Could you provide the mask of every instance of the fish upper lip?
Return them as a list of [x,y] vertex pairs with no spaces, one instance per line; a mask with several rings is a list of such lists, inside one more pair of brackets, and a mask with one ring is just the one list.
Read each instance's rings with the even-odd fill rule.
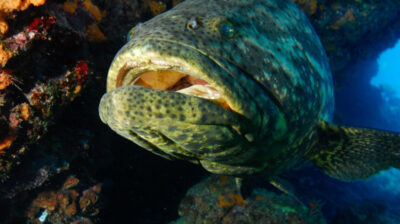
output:
[[[134,61],[128,61],[118,70],[118,74],[116,78],[115,88],[123,86],[129,85],[144,72],[153,71],[175,71],[186,74],[194,76],[202,79],[205,78],[197,74],[193,74],[190,70],[186,69],[183,67],[178,65],[168,64],[166,59],[165,61],[161,60],[150,60],[146,63],[138,63]],[[130,78],[126,76],[130,73]],[[151,69],[147,68],[149,66],[151,66]],[[125,80],[127,78],[130,80]]]
[[[174,63],[165,58],[167,56],[161,56],[158,51],[154,51],[155,55],[154,56],[159,58],[151,58],[146,61],[130,60],[129,59],[124,62],[121,67],[117,68],[118,73],[116,76],[115,84],[111,87],[112,89],[128,85],[138,77],[142,73],[149,71],[155,71],[166,70],[175,71],[190,75],[195,77],[200,78],[210,83],[210,80],[205,76],[193,71],[193,68],[187,65],[184,65],[186,61],[185,59],[181,59],[181,61],[176,61]],[[148,41],[156,41],[172,43],[194,51],[208,58],[213,61],[215,61],[206,54],[206,53],[201,50],[189,45],[171,40],[164,39],[160,38],[152,38]],[[128,82],[126,82],[125,78],[129,78]],[[122,52],[122,54],[126,54],[128,52]],[[128,74],[133,77],[127,77]],[[126,50],[129,51],[129,49]]]

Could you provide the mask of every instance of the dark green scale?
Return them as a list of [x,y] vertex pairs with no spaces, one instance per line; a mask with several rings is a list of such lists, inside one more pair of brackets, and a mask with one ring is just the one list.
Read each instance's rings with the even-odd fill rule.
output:
[[[118,52],[109,70],[107,85],[108,92],[102,98],[99,109],[102,121],[118,133],[151,151],[169,159],[182,159],[201,164],[210,172],[237,175],[247,175],[262,172],[271,177],[297,164],[305,158],[309,159],[330,175],[342,179],[365,178],[387,168],[400,166],[400,138],[398,134],[366,129],[339,127],[328,123],[333,111],[333,87],[328,61],[320,41],[306,17],[291,0],[187,0],[173,9],[139,25],[131,31],[128,43]],[[224,108],[210,100],[177,92],[147,88],[131,84],[140,75],[150,71],[174,71],[203,79],[216,89],[226,98],[231,110]]]

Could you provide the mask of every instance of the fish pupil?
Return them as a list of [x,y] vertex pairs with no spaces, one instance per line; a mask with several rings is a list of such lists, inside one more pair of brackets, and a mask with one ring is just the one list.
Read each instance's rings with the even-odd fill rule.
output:
[[221,23],[219,27],[220,31],[225,37],[230,38],[234,36],[235,32],[235,30],[233,24],[229,21],[225,21],[221,22]]

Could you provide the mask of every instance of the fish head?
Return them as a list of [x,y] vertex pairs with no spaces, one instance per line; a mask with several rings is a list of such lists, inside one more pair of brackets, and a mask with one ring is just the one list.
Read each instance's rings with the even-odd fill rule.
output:
[[[263,66],[257,62],[257,54],[248,51],[249,45],[256,44],[250,40],[259,34],[257,29],[251,21],[257,20],[251,13],[242,15],[247,8],[254,10],[257,1],[201,1],[193,0],[182,3],[171,10],[133,28],[128,35],[128,41],[116,55],[109,69],[107,81],[107,92],[102,98],[99,108],[101,120],[118,133],[150,151],[170,159],[182,159],[201,164],[211,172],[237,175],[254,173],[264,169],[266,157],[272,157],[280,147],[269,147],[285,134],[281,131],[284,120],[279,107],[260,84],[248,68]],[[254,65],[247,62],[249,57],[254,57]],[[258,1],[278,3],[280,1]],[[280,8],[271,4],[270,8]]]

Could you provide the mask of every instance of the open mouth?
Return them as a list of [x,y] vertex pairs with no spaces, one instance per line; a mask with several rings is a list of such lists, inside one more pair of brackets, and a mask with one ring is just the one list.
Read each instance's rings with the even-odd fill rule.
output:
[[158,90],[179,92],[178,93],[194,96],[209,100],[222,107],[229,110],[232,110],[228,103],[226,99],[216,88],[211,85],[206,81],[200,78],[191,75],[176,71],[172,70],[161,70],[157,71],[148,71],[141,73],[134,79],[127,84],[132,85],[136,85]]

